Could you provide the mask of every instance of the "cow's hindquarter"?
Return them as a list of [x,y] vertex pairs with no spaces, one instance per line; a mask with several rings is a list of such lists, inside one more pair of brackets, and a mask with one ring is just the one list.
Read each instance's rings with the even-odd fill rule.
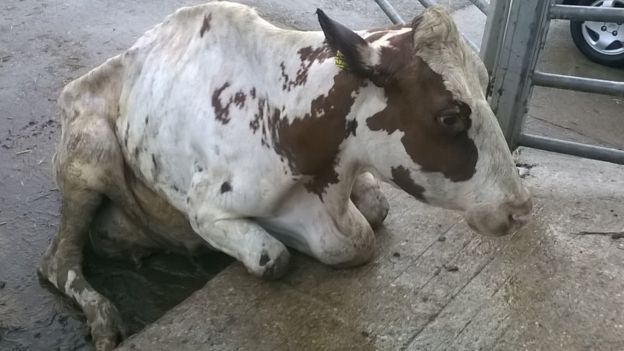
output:
[[109,350],[116,344],[121,328],[117,311],[108,299],[96,292],[90,285],[82,274],[82,249],[88,238],[89,226],[98,209],[106,197],[122,202],[125,193],[123,168],[124,160],[115,135],[114,122],[118,112],[117,105],[123,73],[123,58],[117,56],[66,86],[63,91],[60,98],[62,134],[54,159],[54,165],[57,183],[61,192],[62,205],[60,223],[58,231],[47,250],[37,271],[47,280],[77,303],[85,313],[97,350]]
[[[90,227],[90,234],[95,252],[112,257],[129,257],[139,264],[141,259],[153,253],[162,251],[173,252],[185,255],[196,255],[209,248],[205,241],[196,235],[190,225],[188,219],[184,214],[173,207],[160,195],[155,192],[136,177],[126,165],[126,188],[130,191],[127,195],[131,200],[125,203],[132,202],[139,207],[135,209],[129,209],[122,203],[107,200],[100,206]],[[141,213],[134,217],[133,213]]]

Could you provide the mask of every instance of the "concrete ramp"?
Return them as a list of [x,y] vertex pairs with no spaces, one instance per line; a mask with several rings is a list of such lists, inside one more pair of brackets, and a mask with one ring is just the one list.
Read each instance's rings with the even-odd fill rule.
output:
[[[119,350],[567,350],[622,350],[624,343],[624,240],[607,233],[624,230],[624,167],[521,148],[518,158],[528,172],[525,179],[531,186],[537,203],[534,223],[512,236],[503,238],[486,238],[472,233],[457,214],[423,205],[392,189],[386,188],[392,208],[384,228],[378,231],[378,252],[375,261],[358,269],[338,270],[325,267],[305,257],[295,255],[290,273],[278,282],[264,282],[247,274],[239,263],[233,264],[192,296],[142,332],[125,341]],[[602,234],[578,235],[582,231],[606,232]]]

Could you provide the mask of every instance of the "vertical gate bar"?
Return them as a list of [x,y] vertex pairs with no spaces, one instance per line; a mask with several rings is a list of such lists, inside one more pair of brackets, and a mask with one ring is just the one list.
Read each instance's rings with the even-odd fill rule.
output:
[[490,103],[511,150],[517,146],[517,141],[528,106],[533,87],[532,76],[541,50],[545,41],[549,26],[549,9],[552,0],[514,0],[511,5],[507,22],[507,27],[498,56],[493,70],[491,86],[491,98]]
[[503,39],[506,27],[509,8],[511,1],[509,0],[491,0],[488,10],[486,24],[483,37],[481,44],[481,57],[489,73],[491,74]]

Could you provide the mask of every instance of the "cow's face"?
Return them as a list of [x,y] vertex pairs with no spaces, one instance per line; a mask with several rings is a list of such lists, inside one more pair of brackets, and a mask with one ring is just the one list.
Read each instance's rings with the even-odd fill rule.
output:
[[385,107],[365,118],[369,133],[361,136],[368,147],[368,157],[373,167],[389,180],[418,199],[437,206],[464,211],[467,222],[477,232],[490,235],[504,235],[526,223],[532,208],[529,192],[522,184],[502,133],[485,97],[488,75],[482,62],[463,42],[449,14],[440,8],[431,8],[414,20],[412,25],[390,35],[372,34],[378,41],[366,40],[320,13],[319,17],[329,45],[341,52],[349,68],[355,73],[367,78],[384,92]]

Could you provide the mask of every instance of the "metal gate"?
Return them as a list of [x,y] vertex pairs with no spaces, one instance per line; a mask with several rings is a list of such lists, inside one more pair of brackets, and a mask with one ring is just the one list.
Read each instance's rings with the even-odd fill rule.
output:
[[[488,99],[512,151],[516,146],[524,146],[621,164],[624,164],[624,150],[614,149],[523,133],[522,128],[534,86],[563,89],[624,97],[624,82],[602,80],[542,72],[535,69],[540,53],[544,46],[551,19],[560,19],[580,21],[624,22],[624,9],[620,8],[593,7],[561,5],[559,0],[493,0],[488,4],[482,0],[471,0],[480,10],[488,15],[480,55],[491,75]],[[387,0],[375,0],[382,9],[394,23],[405,23]],[[435,5],[433,0],[418,0],[423,6],[428,7]],[[468,41],[471,47],[479,52],[477,45]]]

